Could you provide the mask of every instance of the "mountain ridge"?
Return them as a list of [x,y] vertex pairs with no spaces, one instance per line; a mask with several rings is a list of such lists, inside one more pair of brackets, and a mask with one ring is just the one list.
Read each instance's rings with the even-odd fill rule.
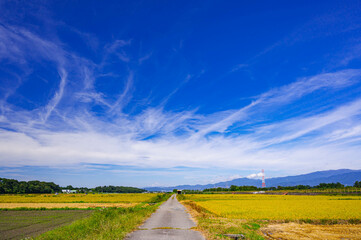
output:
[[[270,178],[266,179],[266,186],[269,187],[285,186],[308,185],[313,186],[317,185],[321,183],[325,183],[340,182],[340,183],[348,186],[353,185],[355,181],[361,181],[361,170],[341,169],[336,170],[331,170],[319,171],[303,174],[293,176],[279,177]],[[218,187],[230,187],[231,185],[244,186],[248,185],[253,186],[261,187],[262,181],[259,179],[242,178],[239,178],[228,181],[220,182],[213,184],[208,184],[200,185],[202,184],[190,185],[180,185],[169,187],[145,187],[146,190],[151,191],[170,191],[174,189],[202,190],[204,189]]]

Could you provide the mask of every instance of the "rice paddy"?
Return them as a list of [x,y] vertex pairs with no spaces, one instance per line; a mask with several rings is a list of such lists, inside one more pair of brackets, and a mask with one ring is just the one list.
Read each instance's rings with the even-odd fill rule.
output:
[[233,218],[265,220],[302,220],[307,219],[311,220],[334,219],[350,220],[355,219],[361,219],[361,197],[357,196],[328,196],[320,195],[316,196],[272,195],[259,195],[253,194],[251,195],[213,194],[205,195],[187,195],[186,199],[192,200],[201,207],[221,217]]
[[[147,193],[142,194],[57,194],[59,195],[51,194],[30,194],[4,195],[0,195],[0,208],[11,208],[11,205],[18,207],[42,207],[51,206],[50,203],[55,207],[58,206],[54,203],[64,203],[62,204],[58,204],[59,206],[66,207],[78,206],[81,208],[95,206],[103,207],[112,206],[116,203],[119,207],[132,206],[135,204],[147,201],[152,198],[158,194]],[[24,203],[23,206],[19,203]],[[44,202],[44,205],[40,204]],[[113,205],[108,203],[114,203]]]
[[339,195],[335,196],[325,195],[278,195],[256,194],[195,194],[193,195],[183,195],[178,197],[187,207],[189,211],[198,222],[197,230],[201,230],[208,240],[217,240],[226,239],[226,234],[242,234],[247,239],[259,240],[264,239],[290,240],[307,239],[361,239],[361,196],[347,196]]
[[100,208],[115,207],[131,207],[136,205],[138,203],[0,203],[0,209],[11,209],[30,208],[28,209],[36,208],[57,209],[69,208],[74,209]]

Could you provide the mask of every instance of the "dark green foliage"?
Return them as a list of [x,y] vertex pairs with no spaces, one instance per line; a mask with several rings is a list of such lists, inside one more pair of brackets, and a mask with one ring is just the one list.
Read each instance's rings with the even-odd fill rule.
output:
[[274,189],[277,190],[302,190],[315,188],[317,187],[312,187],[308,185],[299,185],[295,186],[279,186],[276,188]]
[[12,179],[0,178],[0,193],[2,194],[6,194],[27,193],[49,193],[60,192],[62,188],[58,185],[52,182],[30,181],[27,182],[23,181],[19,181]]
[[93,192],[110,193],[141,193],[146,191],[146,190],[133,187],[114,186],[113,186],[100,186],[93,189]]
[[185,194],[198,194],[204,192],[201,190],[182,190],[182,193]]
[[[330,189],[341,189],[346,187],[341,183],[337,182],[338,183],[321,183],[318,185],[312,187],[308,185],[287,186],[283,186],[264,188],[260,188],[253,186],[238,186],[232,185],[228,188],[223,188],[221,187],[205,189],[203,191],[197,190],[183,190],[183,192],[189,194],[193,194],[211,192],[235,192],[239,191],[240,192],[245,191],[243,192],[254,191],[263,191],[284,190],[298,190],[317,189],[321,190]],[[361,188],[361,181],[356,181],[353,187],[357,187]]]
[[321,183],[313,188],[324,189],[331,189],[340,188],[344,188],[344,185],[338,182],[336,183]]
[[66,186],[68,187],[63,188],[56,184],[52,182],[31,181],[25,182],[27,181],[19,181],[12,179],[0,178],[0,194],[13,194],[36,193],[50,193],[61,192],[62,189],[77,190],[77,192],[82,193],[94,192],[103,193],[139,193],[146,192],[146,190],[133,187],[113,186],[101,186],[94,188],[89,188],[83,187],[77,188],[70,185]]
[[222,188],[220,187],[216,188],[204,189],[203,192],[216,192],[233,191],[231,192],[240,191],[251,191],[266,190],[266,188],[260,188],[253,186],[239,186],[231,185],[231,187],[229,188]]

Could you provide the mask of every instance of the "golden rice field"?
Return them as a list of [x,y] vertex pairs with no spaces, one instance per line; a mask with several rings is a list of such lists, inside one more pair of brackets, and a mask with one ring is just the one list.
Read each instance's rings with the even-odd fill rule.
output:
[[243,194],[200,194],[198,195],[187,195],[186,199],[194,201],[198,205],[222,217],[233,218],[248,219],[286,220],[294,220],[309,219],[313,220],[320,219],[342,219],[346,220],[355,219],[361,219],[361,196],[335,196],[315,195],[317,196],[273,195]]
[[[5,205],[9,206],[9,204],[22,203],[28,204],[23,207],[32,207],[27,205],[32,203],[38,207],[40,206],[39,203],[50,203],[54,205],[56,203],[77,203],[78,205],[84,203],[93,203],[93,205],[96,203],[116,203],[121,204],[125,206],[131,204],[137,203],[144,202],[148,200],[157,195],[152,193],[137,193],[133,194],[57,194],[59,195],[51,194],[33,194],[11,195],[0,195],[0,206]],[[71,207],[72,205],[68,206]]]

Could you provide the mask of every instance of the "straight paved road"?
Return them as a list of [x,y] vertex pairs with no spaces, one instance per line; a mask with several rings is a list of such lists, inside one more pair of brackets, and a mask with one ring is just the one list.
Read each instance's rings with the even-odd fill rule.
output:
[[184,206],[177,201],[175,194],[173,196],[160,206],[160,207],[138,230],[132,233],[128,236],[127,240],[202,240],[206,239],[200,234],[202,233],[189,229],[196,226],[195,222],[191,219],[189,214],[185,210]]

